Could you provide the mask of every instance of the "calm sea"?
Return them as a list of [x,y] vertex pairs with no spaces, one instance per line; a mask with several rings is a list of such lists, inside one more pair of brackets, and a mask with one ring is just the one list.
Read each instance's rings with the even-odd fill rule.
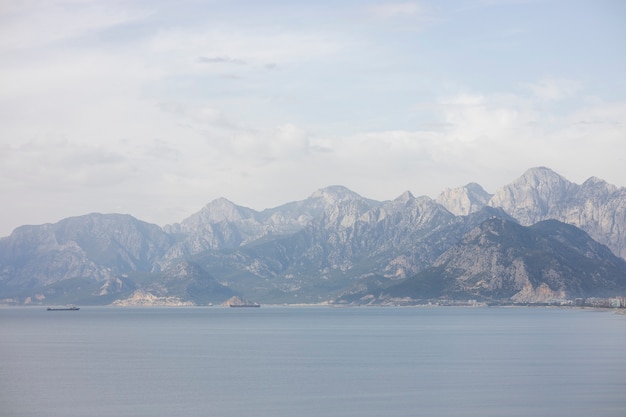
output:
[[49,417],[124,416],[306,417],[333,416],[377,417],[405,416],[488,417],[530,416],[571,417],[626,417],[626,316],[609,312],[535,308],[379,308],[263,307],[259,309],[195,308],[126,308],[84,307],[78,312],[48,312],[43,308],[0,308],[0,415]]

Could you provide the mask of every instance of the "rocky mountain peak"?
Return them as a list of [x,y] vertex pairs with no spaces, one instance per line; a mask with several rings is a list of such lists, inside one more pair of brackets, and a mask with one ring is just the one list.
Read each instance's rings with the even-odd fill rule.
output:
[[456,215],[467,215],[477,211],[486,206],[492,195],[488,193],[477,183],[470,183],[462,187],[445,189],[436,199],[437,203],[442,205],[452,213]]
[[395,199],[394,201],[396,201],[400,203],[405,203],[415,199],[414,195],[409,191],[405,191],[405,192]]
[[519,190],[520,194],[526,192],[532,192],[536,198],[546,201],[552,201],[561,199],[571,188],[574,185],[569,181],[551,169],[544,167],[530,168],[519,178],[504,188]]
[[324,201],[327,204],[334,204],[345,201],[359,200],[364,199],[360,195],[354,192],[343,186],[335,185],[320,189],[314,192],[310,197],[310,199],[315,199]]
[[256,214],[254,210],[237,205],[225,198],[218,198],[205,206],[198,212],[188,217],[180,223],[180,230],[184,232],[190,232],[205,228],[209,225],[225,222],[232,223],[254,218]]
[[595,177],[591,177],[581,185],[572,183],[548,168],[541,167],[530,169],[519,179],[497,190],[488,204],[493,207],[499,207],[523,225],[529,226],[543,220],[554,219],[579,227],[588,233],[595,239],[607,245],[617,255],[625,258],[626,246],[626,188],[619,188]]
[[467,183],[464,187],[469,193],[479,195],[490,195],[483,188],[483,187],[478,184],[474,182]]
[[204,218],[212,223],[218,223],[222,221],[233,222],[243,220],[254,216],[254,210],[237,205],[225,198],[219,198],[214,200],[204,207],[200,212],[204,214]]
[[365,213],[371,208],[380,203],[365,198],[343,186],[331,186],[319,190],[312,194],[305,202],[312,213],[318,213],[316,221],[326,225],[323,227],[332,227],[339,225],[342,227],[351,227],[361,215]]
[[552,210],[566,201],[570,193],[575,191],[577,186],[547,167],[531,168],[515,181],[497,190],[488,204],[495,207],[500,207],[515,218],[522,224],[531,225],[552,215]]
[[523,182],[536,185],[540,183],[547,183],[560,182],[564,180],[564,178],[550,168],[541,166],[542,167],[534,167],[527,170],[516,182]]
[[608,183],[602,179],[598,178],[594,176],[588,179],[581,185],[580,190],[581,193],[588,194],[590,193],[596,195],[607,195],[612,193],[618,190],[616,186]]

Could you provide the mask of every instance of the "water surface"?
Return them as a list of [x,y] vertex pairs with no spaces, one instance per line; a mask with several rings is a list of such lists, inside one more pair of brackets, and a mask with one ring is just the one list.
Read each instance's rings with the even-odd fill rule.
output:
[[278,417],[339,416],[377,417],[386,416],[507,417],[511,416],[626,417],[626,316],[587,310],[531,308],[386,308],[264,307],[260,309],[193,308],[129,308],[83,307],[79,312],[48,312],[43,308],[0,308],[0,409],[8,416],[82,417],[87,416],[274,416]]

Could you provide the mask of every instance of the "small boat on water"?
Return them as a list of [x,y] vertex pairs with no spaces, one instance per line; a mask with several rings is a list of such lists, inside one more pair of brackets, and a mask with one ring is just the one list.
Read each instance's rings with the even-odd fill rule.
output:
[[49,307],[48,306],[47,311],[77,311],[81,308],[71,305],[73,306],[65,307]]
[[230,304],[229,306],[232,308],[244,308],[249,307],[256,308],[260,307],[260,304]]

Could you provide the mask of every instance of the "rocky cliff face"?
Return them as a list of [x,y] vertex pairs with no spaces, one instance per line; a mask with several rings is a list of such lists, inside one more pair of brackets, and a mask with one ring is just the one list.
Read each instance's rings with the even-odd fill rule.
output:
[[199,212],[177,224],[166,226],[165,230],[181,236],[180,240],[168,250],[167,254],[157,264],[162,269],[179,259],[209,250],[216,250],[236,248],[267,237],[273,237],[291,234],[303,229],[312,221],[323,218],[325,222],[349,222],[365,210],[380,203],[366,199],[342,186],[331,186],[317,191],[304,201],[290,203],[260,212],[236,205],[225,199],[219,199],[210,203]]
[[562,207],[571,195],[577,191],[575,185],[549,169],[541,167],[531,169],[512,183],[497,190],[488,204],[494,207],[500,207],[523,225],[530,225],[547,218],[557,218]]
[[547,167],[530,168],[518,179],[500,188],[491,196],[478,186],[470,184],[464,187],[445,190],[436,200],[455,215],[465,215],[476,211],[486,205],[501,208],[523,225],[531,225],[543,220],[554,219],[580,227],[598,241],[606,245],[617,255],[626,259],[626,187],[619,188],[595,177],[590,178],[581,185],[572,183]]
[[554,219],[580,227],[601,243],[605,244],[618,256],[626,259],[626,189],[616,187],[594,177],[579,185],[570,182],[548,168],[535,168],[528,171],[518,180],[497,190],[488,204],[494,207],[500,207],[523,225],[531,225],[543,220]]
[[479,185],[475,183],[470,183],[462,187],[445,189],[437,198],[436,202],[442,205],[452,213],[461,216],[470,214],[479,210],[487,205],[492,196],[492,195],[488,193]]
[[[506,219],[491,218],[469,232],[455,245],[439,257],[431,267],[397,285],[370,295],[370,299],[381,301],[397,298],[453,298],[487,300],[508,300],[512,302],[546,302],[551,299],[558,299],[593,296],[609,296],[626,291],[626,261],[615,256],[606,246],[598,244],[580,229],[554,220],[542,222],[528,228]],[[366,294],[359,294],[360,299],[366,298]]]
[[172,244],[173,239],[157,226],[142,222],[128,215],[110,214],[92,214],[83,216],[65,219],[58,223],[38,226],[23,226],[15,230],[11,236],[0,240],[0,288],[11,288],[17,290],[37,287],[72,278],[85,278],[102,281],[130,271],[150,271],[155,263]]

